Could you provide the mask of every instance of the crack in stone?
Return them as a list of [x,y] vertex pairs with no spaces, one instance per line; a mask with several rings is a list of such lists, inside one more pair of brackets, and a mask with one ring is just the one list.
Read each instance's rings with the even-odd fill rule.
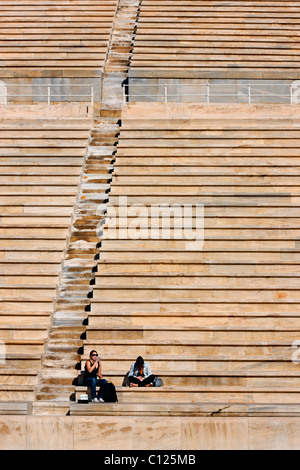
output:
[[226,409],[230,408],[231,407],[231,403],[230,405],[224,407],[219,409],[220,410],[215,411],[210,414],[210,416],[213,416],[220,413]]

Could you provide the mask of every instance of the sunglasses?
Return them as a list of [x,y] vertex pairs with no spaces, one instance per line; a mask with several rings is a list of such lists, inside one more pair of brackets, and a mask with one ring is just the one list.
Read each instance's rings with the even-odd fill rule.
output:
[[98,354],[93,354],[90,356],[98,356]]

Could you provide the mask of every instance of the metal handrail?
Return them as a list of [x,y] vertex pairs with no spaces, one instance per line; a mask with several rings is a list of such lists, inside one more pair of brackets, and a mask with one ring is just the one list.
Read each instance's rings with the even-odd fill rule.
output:
[[[33,97],[34,91],[38,88],[46,88],[47,90],[45,93],[39,94],[36,101],[41,102],[45,102],[49,105],[55,100],[52,98],[59,98],[66,97],[66,100],[62,101],[72,102],[76,102],[78,98],[88,98],[92,106],[94,103],[94,84],[79,83],[77,84],[66,84],[68,85],[60,84],[5,84],[6,93],[0,93],[0,99],[4,99],[2,104],[7,105],[9,98],[20,98]],[[60,86],[77,87],[84,87],[89,89],[89,93],[86,94],[84,93],[69,95],[62,93],[54,93],[52,88],[56,88]],[[7,89],[11,87],[29,87],[33,88],[33,93],[30,94],[22,93],[17,94],[7,93]],[[42,99],[45,98],[45,100]]]
[[[300,100],[300,87],[296,87],[292,84],[273,84],[260,82],[255,84],[247,83],[211,83],[197,84],[193,83],[189,84],[180,84],[180,88],[177,93],[174,93],[174,88],[178,85],[170,84],[155,84],[159,88],[163,87],[163,91],[155,94],[148,94],[130,93],[130,86],[134,87],[153,88],[153,84],[143,84],[123,85],[123,101],[124,105],[131,101],[136,101],[135,98],[144,98],[144,100],[161,97],[163,102],[167,105],[169,98],[178,97],[179,94],[180,98],[189,97],[204,97],[207,104],[211,103],[211,98],[221,97],[226,99],[228,97],[236,97],[239,89],[245,89],[248,91],[245,95],[247,98],[248,104],[252,104],[254,98],[263,97],[288,98],[289,104],[294,104],[296,98]],[[216,93],[211,90],[214,87],[235,87],[238,91],[235,93]],[[281,87],[285,86],[289,86],[289,93],[271,93],[265,88]],[[186,93],[182,88],[185,87],[197,87],[206,88],[205,92],[197,93]],[[263,87],[260,92],[259,87]],[[171,87],[171,93],[169,90]]]

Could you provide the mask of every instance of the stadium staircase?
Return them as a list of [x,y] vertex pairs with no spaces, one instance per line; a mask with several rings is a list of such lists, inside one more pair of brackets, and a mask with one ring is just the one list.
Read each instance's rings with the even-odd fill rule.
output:
[[52,325],[46,343],[33,410],[34,414],[47,414],[51,408],[65,414],[69,411],[70,398],[74,400],[75,385],[78,374],[77,369],[81,359],[80,352],[82,347],[92,298],[100,246],[102,227],[105,217],[120,127],[123,102],[122,83],[126,81],[134,32],[136,26],[139,1],[125,1],[117,12],[112,31],[109,49],[103,75],[102,102],[94,105],[94,119],[86,157],[81,177],[82,185],[75,212],[74,224],[71,228],[71,234],[64,265],[64,274],[61,279]]

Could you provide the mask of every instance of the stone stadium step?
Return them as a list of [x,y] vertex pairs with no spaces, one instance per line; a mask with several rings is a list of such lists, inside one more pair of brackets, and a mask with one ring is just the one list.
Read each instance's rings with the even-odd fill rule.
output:
[[[219,385],[234,386],[238,385],[241,386],[277,386],[284,377],[284,385],[299,386],[299,372],[291,370],[286,371],[282,370],[274,370],[270,371],[264,370],[257,370],[249,371],[236,369],[223,371],[221,370],[180,370],[155,370],[155,375],[159,377],[163,380],[164,386],[194,386],[221,386]],[[123,383],[125,376],[124,370],[105,370],[104,373],[105,378],[112,382],[117,386],[124,386]],[[62,379],[62,383],[67,383],[67,379]]]
[[41,355],[44,350],[44,339],[6,339],[4,340],[6,354],[14,353],[15,354],[32,354]]
[[[231,148],[224,145],[219,147],[210,146],[202,147],[173,147],[167,148],[163,147],[151,148],[152,157],[164,157],[163,160],[166,163],[165,157],[179,157],[188,159],[190,163],[194,161],[191,157],[198,157],[198,161],[200,160],[199,155],[200,149],[206,149],[207,153],[206,156],[213,157],[232,157],[226,159],[233,163],[235,162],[234,157],[244,157],[239,160],[245,164],[251,161],[251,158],[256,157],[264,158],[263,162],[270,161],[268,159],[270,150],[264,145],[254,147],[250,150],[243,150],[238,147]],[[133,148],[124,148],[118,152],[118,157],[142,157],[149,156],[149,150],[141,148]],[[296,146],[289,148],[272,148],[273,157],[299,157],[299,151]],[[206,162],[203,156],[200,161]],[[52,149],[47,149],[48,153],[50,153]],[[289,158],[287,163],[291,164]],[[211,159],[211,163],[215,162]],[[226,163],[225,159],[222,163]]]
[[33,323],[35,327],[41,328],[47,328],[50,318],[50,307],[47,312],[47,310],[41,308],[34,312],[34,308],[30,312],[30,303],[28,310],[25,303],[24,312],[20,309],[16,311],[12,311],[12,307],[16,307],[14,305],[10,305],[10,310],[0,311],[0,319],[1,329],[8,328],[12,328],[20,326],[30,328]]
[[23,353],[19,352],[17,353],[13,352],[13,353],[6,352],[5,359],[5,367],[14,370],[21,369],[19,370],[24,370],[24,375],[26,375],[28,370],[35,369],[39,369],[41,365],[41,353]]
[[[175,137],[171,138],[161,135],[154,138],[142,135],[138,137],[125,139],[121,133],[118,148],[123,149],[128,148],[132,149],[137,148],[142,148],[145,153],[147,148],[162,148],[166,149],[171,148],[183,149],[188,148],[188,150],[195,148],[223,148],[228,146],[229,143],[231,149],[247,145],[247,148],[259,148],[263,146],[273,147],[277,149],[281,147],[288,148],[297,148],[299,143],[299,136],[289,135],[280,139],[279,137],[274,135],[270,138],[268,136],[248,136],[242,137],[227,135],[223,136],[220,134],[216,140],[216,135],[195,137],[191,135],[185,138]],[[9,142],[4,139],[0,140],[0,145],[7,147]],[[71,142],[75,146],[77,142]],[[30,143],[32,147],[34,142]],[[62,140],[62,145],[65,143]]]
[[38,369],[13,369],[9,368],[4,365],[0,365],[0,369],[1,385],[8,384],[34,385],[37,383],[37,379]]
[[[182,155],[168,156],[161,157],[153,155],[150,162],[148,157],[138,155],[129,157],[127,156],[117,156],[118,168],[124,166],[128,165],[145,167],[145,165],[149,168],[148,172],[155,167],[160,167],[167,164],[176,167],[182,165],[186,166],[187,165],[195,166],[203,171],[203,168],[208,167],[218,168],[226,165],[227,167],[236,168],[247,166],[248,167],[257,167],[262,169],[273,166],[279,168],[291,166],[294,166],[296,172],[300,162],[299,156],[280,156],[268,157],[243,155],[230,157],[225,155],[217,157],[213,156],[209,157],[205,156],[188,156]],[[281,152],[284,153],[284,148]]]
[[[273,216],[275,217],[248,217],[244,216],[239,218],[231,215],[222,217],[209,216],[205,216],[205,220],[206,233],[210,236],[220,233],[221,229],[223,234],[235,234],[239,233],[247,235],[256,228],[258,234],[264,230],[270,235],[276,236],[279,223],[284,223],[285,229],[285,234],[290,233],[291,240],[293,238],[290,229],[295,228],[296,232],[299,228],[299,218],[285,217]],[[162,210],[157,214],[146,211],[146,215],[138,216],[139,226],[139,234],[145,236],[149,227],[149,218],[151,221],[151,229],[168,230],[174,239],[174,234],[176,234],[176,230],[193,229],[197,229],[197,219],[195,209],[191,217],[186,217],[184,228],[182,226],[182,217],[184,213],[174,211],[165,215]],[[102,227],[103,231],[103,240],[117,236],[121,239],[122,231],[124,234],[125,217],[121,214],[116,214],[116,218],[113,229],[109,221]],[[138,217],[130,214],[127,218],[131,227]],[[204,217],[206,210],[204,207]],[[261,233],[262,238],[264,232]]]
[[[93,297],[99,302],[105,303],[108,309],[109,305],[115,303],[137,303],[141,304],[143,301],[150,306],[161,303],[165,308],[169,307],[165,304],[178,304],[180,306],[186,305],[187,309],[189,304],[206,303],[221,303],[226,298],[226,304],[230,303],[237,304],[242,303],[249,304],[247,303],[270,304],[274,303],[291,304],[299,304],[299,294],[298,289],[285,289],[279,290],[275,288],[260,289],[258,288],[243,288],[235,289],[225,288],[205,289],[185,287],[177,288],[175,286],[167,288],[137,288],[131,285],[124,288],[111,288],[107,287],[101,290],[100,298]],[[25,294],[22,299],[26,299]]]
[[277,175],[284,176],[296,176],[300,173],[298,167],[288,166],[284,168],[284,174],[282,174],[283,169],[279,166],[270,167],[266,165],[256,166],[258,167],[244,166],[240,166],[236,168],[232,165],[221,165],[217,167],[206,165],[198,166],[185,164],[163,165],[148,165],[145,158],[144,164],[141,160],[139,166],[129,165],[118,163],[118,172],[113,172],[118,178],[120,180],[130,177],[130,178],[140,176],[145,178],[148,174],[167,177],[174,176],[196,176],[194,177],[222,176],[228,178],[237,175],[248,177],[249,176],[263,177],[268,176],[272,177]]
[[10,400],[6,402],[1,400],[0,404],[0,415],[27,415],[31,414],[32,410],[31,402],[20,402],[18,401],[14,402]]
[[[297,218],[299,205],[295,204],[283,208],[272,204],[267,206],[265,205],[259,206],[253,202],[247,204],[239,203],[224,205],[213,202],[204,206],[204,215],[208,220],[213,217],[217,220],[222,220],[227,217],[237,217],[243,224],[246,219],[253,219],[265,217],[270,221],[274,221],[278,218],[284,219],[290,217]],[[132,214],[129,212],[124,214],[121,203],[120,205],[114,206],[109,202],[107,205],[107,212],[108,216],[117,216],[116,224],[123,218],[126,216],[130,222],[136,217],[136,213]],[[139,214],[142,223],[144,219],[151,216],[151,205],[146,203],[145,208],[146,213]],[[194,218],[197,214],[195,207],[191,207],[190,218]],[[161,213],[155,214],[160,220],[167,215],[162,210]],[[176,217],[176,210],[173,216]],[[170,222],[172,222],[172,217]]]
[[0,329],[0,338],[2,342],[6,343],[7,340],[19,340],[17,339],[24,340],[44,340],[47,336],[47,329],[45,326],[37,324],[25,325],[23,323],[19,324],[13,323],[13,321],[11,325],[7,325],[3,324],[1,318]]
[[194,246],[189,251],[186,246],[184,252],[173,250],[166,252],[162,249],[154,252],[149,251],[134,251],[129,249],[116,254],[113,250],[106,250],[101,253],[101,261],[106,262],[116,262],[127,263],[131,261],[134,263],[153,263],[157,264],[158,262],[167,263],[172,263],[172,259],[177,264],[188,263],[190,257],[190,253],[193,252],[195,261],[204,263],[209,260],[212,263],[218,263],[223,262],[226,264],[230,263],[232,259],[231,253],[235,252],[235,257],[236,263],[247,264],[273,264],[277,264],[281,262],[284,264],[289,264],[298,263],[300,259],[298,250],[296,250],[295,245],[284,249],[278,246],[276,250],[272,249],[259,251],[251,250],[241,246],[239,250],[227,250],[222,253],[217,251],[209,250],[208,249],[196,251]]
[[[269,192],[261,193],[249,192],[241,192],[241,194],[227,192],[214,193],[199,195],[197,199],[197,204],[208,205],[214,203],[221,205],[238,205],[260,204],[261,206],[270,205],[283,207],[289,205],[300,204],[300,197],[297,195],[292,195],[288,192],[282,193],[276,192],[272,192],[272,188],[269,188]],[[154,186],[141,194],[137,194],[138,188],[136,191],[136,195],[129,194],[126,201],[128,205],[143,204],[141,205],[152,204],[157,205],[161,204],[163,199],[165,205],[166,204],[170,205],[177,204],[195,204],[196,190],[193,195],[186,196],[184,192],[180,194],[169,195],[165,195],[162,190],[157,192],[154,196],[152,190],[156,187]],[[110,203],[116,207],[120,202],[120,197],[123,194],[121,189],[116,195],[110,197]],[[32,202],[31,198],[27,197],[25,202]],[[14,201],[19,202],[20,198],[15,197]],[[6,197],[4,196],[0,198],[0,202]],[[53,195],[51,199],[55,199]]]
[[70,403],[69,399],[60,402],[48,400],[43,401],[41,400],[34,400],[31,404],[31,408],[30,413],[34,416],[65,416],[69,415],[70,407]]
[[1,383],[0,388],[0,402],[9,400],[14,401],[21,401],[23,402],[28,401],[32,402],[34,398],[34,394],[35,388],[33,385],[15,385],[17,384],[12,385],[6,384],[2,385]]
[[299,288],[300,281],[299,277],[282,277],[278,276],[274,277],[267,276],[263,277],[257,276],[236,276],[217,276],[216,278],[212,276],[205,276],[203,272],[201,276],[197,275],[182,275],[174,273],[171,275],[159,275],[161,274],[146,276],[147,275],[137,276],[122,273],[124,274],[117,276],[96,276],[97,286],[95,289],[101,289],[110,286],[126,287],[128,285],[133,284],[142,288],[146,286],[153,286],[166,287],[179,285],[184,286],[192,286],[204,288],[213,288],[224,287],[239,288],[251,283],[253,287],[258,287],[265,288],[271,286],[279,289],[290,288]]
[[222,403],[210,402],[201,402],[185,403],[174,403],[173,401],[168,403],[152,403],[136,401],[132,403],[128,402],[116,403],[101,403],[97,404],[93,403],[85,404],[71,403],[69,412],[71,416],[131,416],[150,417],[173,416],[210,417],[215,416],[234,417],[279,417],[298,416],[299,412],[299,405],[295,404],[277,403],[237,403],[231,402],[229,405],[227,401]]
[[107,279],[110,283],[110,279],[114,277],[119,280],[124,279],[128,276],[136,276],[142,279],[146,276],[151,279],[156,277],[167,276],[171,278],[175,276],[195,278],[195,276],[208,277],[216,276],[237,277],[244,277],[251,276],[254,282],[257,277],[263,277],[266,275],[273,277],[298,277],[298,264],[287,264],[283,263],[261,264],[256,263],[248,264],[246,263],[238,265],[229,261],[221,264],[212,262],[209,266],[204,262],[202,263],[195,259],[185,263],[167,263],[156,261],[152,266],[148,263],[128,263],[119,261],[111,262],[101,265],[101,270],[98,270],[95,274],[97,285]]
[[[188,238],[188,229],[195,238],[197,227],[199,230],[199,221],[195,220],[192,222],[186,223],[187,217],[186,215],[184,228],[180,220],[175,226],[168,226],[168,219],[166,219],[164,227],[159,226],[158,221],[156,226],[150,228],[146,225],[137,227],[138,229],[130,227],[125,231],[123,225],[113,228],[108,228],[103,230],[103,248],[108,240],[112,241],[123,240],[127,237],[133,237],[133,234],[138,233],[139,239],[146,239],[151,236],[159,237],[162,243],[166,240],[170,240],[170,250],[176,248],[176,244],[172,245],[171,240],[175,240],[180,237],[184,237]],[[214,240],[220,241],[230,239],[239,241],[246,240],[298,240],[299,234],[299,229],[295,228],[292,232],[291,227],[283,229],[279,229],[274,227],[256,227],[238,227],[229,228],[227,227],[206,228],[205,231],[208,249],[210,248],[209,241]],[[109,250],[111,244],[106,248]],[[179,213],[181,216],[181,207]],[[249,242],[249,248],[252,246]],[[155,233],[153,229],[157,229]],[[5,229],[3,231],[5,235]],[[237,248],[239,247],[237,242]]]
[[88,326],[86,332],[86,336],[89,341],[102,339],[105,340],[144,340],[145,342],[158,340],[173,341],[214,341],[251,341],[255,340],[260,341],[270,341],[274,340],[291,341],[297,341],[299,337],[299,328],[295,327],[274,326],[272,327],[258,327],[252,326],[248,327],[242,326],[238,327],[230,326],[215,326],[211,319],[211,326],[198,326],[188,327],[183,324],[180,326],[167,325],[153,326],[131,326],[127,325],[122,327],[112,326],[113,327],[104,326],[92,327]]
[[189,312],[192,316],[196,314],[201,315],[211,312],[215,315],[227,317],[228,315],[253,316],[259,316],[263,317],[270,316],[296,316],[299,311],[299,302],[242,302],[224,301],[220,302],[211,300],[206,302],[202,301],[201,303],[196,301],[182,302],[169,300],[164,302],[153,301],[147,302],[124,300],[122,302],[112,300],[103,302],[93,299],[91,306],[94,315],[102,315],[108,312],[114,315],[118,313],[129,315],[136,315],[142,312],[150,313],[158,315],[180,314]]
[[55,344],[59,344],[61,342],[63,343],[67,341],[71,341],[75,343],[77,343],[82,335],[84,334],[82,330],[82,325],[78,325],[64,326],[65,327],[52,325],[50,331],[49,329],[48,339],[47,343]]
[[104,340],[96,339],[84,340],[84,354],[88,355],[90,350],[101,350],[101,354],[105,355],[114,354],[124,355],[126,353],[136,357],[149,354],[156,355],[169,355],[171,361],[173,355],[180,354],[184,356],[190,357],[194,354],[198,359],[205,356],[211,359],[226,358],[230,360],[237,358],[241,360],[248,359],[247,355],[253,359],[256,355],[279,360],[289,357],[291,362],[294,349],[291,341],[285,340],[243,340],[239,340],[227,338],[227,340],[215,340],[211,339],[205,340],[190,339],[190,340],[181,339],[167,340],[162,336],[158,339],[102,339]]
[[0,392],[0,400],[2,401],[6,399],[26,401],[32,399],[32,393],[37,382],[38,368],[31,369],[21,368],[19,369],[10,367],[6,367],[6,364],[0,366],[0,377],[1,381]]
[[[2,213],[2,218],[3,222],[2,227],[6,229],[13,227],[24,228],[28,222],[32,228],[40,228],[44,227],[44,216],[42,213],[30,216],[31,215],[27,216],[23,214],[14,214],[4,210]],[[64,228],[68,227],[69,222],[69,218],[62,215],[61,217],[59,214],[56,216],[48,216],[48,220],[49,228]]]
[[[239,370],[225,371],[215,371],[165,370],[155,370],[155,375],[162,379],[165,386],[179,386],[183,387],[208,386],[246,386],[250,387],[277,386],[283,378],[285,386],[294,386],[298,387],[300,382],[299,372],[295,371],[261,371],[257,370],[251,371]],[[117,386],[121,387],[125,376],[124,371],[116,371],[105,371],[105,378],[111,381]]]
[[78,370],[72,369],[58,369],[52,368],[50,369],[42,369],[39,371],[40,381],[41,384],[46,383],[54,385],[69,385],[77,378],[78,374]]
[[40,263],[43,259],[46,264],[51,263],[60,263],[62,258],[61,250],[53,247],[49,248],[49,243],[47,248],[46,248],[35,251],[28,249],[18,249],[16,248],[12,251],[4,251],[4,249],[0,250],[1,256],[1,262],[7,263],[11,262],[14,263],[21,262],[25,262]]
[[[277,403],[283,403],[290,404],[297,403],[298,396],[300,392],[300,387],[259,387],[225,386],[210,386],[186,387],[174,386],[155,388],[157,387],[146,387],[130,388],[117,386],[116,389],[119,401],[129,403],[134,403],[138,402],[147,403],[192,403],[201,401],[203,403],[209,402],[212,403],[224,402],[228,404],[237,402],[244,403],[256,403],[267,402],[268,404]],[[85,393],[87,389],[86,387],[76,387],[76,402],[80,394]]]
[[[162,353],[153,355],[152,350],[143,357],[151,364],[152,372],[164,370],[165,372],[173,370],[187,370],[191,372],[195,371],[208,372],[217,372],[225,374],[229,371],[254,372],[258,371],[265,372],[290,372],[297,371],[298,364],[292,362],[290,353],[281,357],[275,357],[271,355],[252,355],[248,354],[243,357],[237,355],[237,347],[236,352],[231,355],[223,356],[203,355],[199,356],[193,355],[167,355]],[[102,347],[98,348],[101,357],[103,374],[106,375],[107,370],[110,374],[114,371],[124,370],[124,374],[129,370],[132,363],[136,360],[137,354],[126,355],[122,355],[117,352],[115,356],[109,355],[102,355]],[[84,369],[84,365],[88,358],[88,354],[81,357],[81,369]],[[111,353],[113,346],[111,346],[109,352]],[[140,348],[138,354],[142,354]]]
[[296,315],[282,313],[281,315],[271,314],[265,314],[257,312],[248,315],[227,313],[221,314],[220,312],[215,314],[209,311],[205,314],[190,313],[188,311],[176,314],[171,312],[165,313],[163,319],[159,312],[121,312],[110,312],[99,314],[95,312],[89,312],[88,321],[88,330],[100,330],[103,328],[129,328],[136,327],[143,328],[159,326],[181,327],[189,327],[194,328],[198,327],[210,328],[212,332],[216,329],[225,328],[256,328],[266,328],[264,329],[281,328],[299,328],[300,322],[300,317]]

